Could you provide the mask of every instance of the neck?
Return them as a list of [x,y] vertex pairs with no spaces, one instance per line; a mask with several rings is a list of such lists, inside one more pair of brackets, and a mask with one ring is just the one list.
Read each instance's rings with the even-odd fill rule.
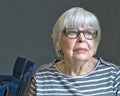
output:
[[57,63],[57,65],[56,65],[58,68],[63,74],[70,75],[74,76],[85,75],[92,71],[95,67],[97,63],[98,60],[94,58],[92,58],[88,61],[79,61],[79,63],[75,62],[77,63],[71,63],[67,61],[63,60]]

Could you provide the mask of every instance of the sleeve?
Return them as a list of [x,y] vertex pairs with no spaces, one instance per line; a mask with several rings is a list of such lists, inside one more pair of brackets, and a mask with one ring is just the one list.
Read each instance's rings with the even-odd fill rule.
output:
[[116,77],[115,81],[115,85],[114,88],[115,86],[116,96],[120,96],[120,70],[119,70]]
[[118,82],[118,89],[117,96],[120,96],[120,72],[119,70]]
[[35,77],[33,77],[32,80],[28,93],[28,95],[26,96],[37,96],[37,90]]

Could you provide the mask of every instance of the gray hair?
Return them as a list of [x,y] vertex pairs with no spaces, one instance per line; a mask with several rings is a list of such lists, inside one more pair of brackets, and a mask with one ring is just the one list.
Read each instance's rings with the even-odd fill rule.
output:
[[61,52],[62,51],[55,46],[59,45],[61,39],[62,33],[65,28],[75,27],[82,26],[86,27],[88,26],[92,26],[92,28],[98,31],[97,37],[95,39],[95,43],[94,54],[96,53],[101,37],[101,30],[99,22],[96,16],[92,13],[82,8],[78,7],[73,7],[75,8],[72,8],[64,12],[58,19],[55,24],[53,28],[53,32],[52,35],[53,41],[55,48],[56,52],[59,57],[63,55]]

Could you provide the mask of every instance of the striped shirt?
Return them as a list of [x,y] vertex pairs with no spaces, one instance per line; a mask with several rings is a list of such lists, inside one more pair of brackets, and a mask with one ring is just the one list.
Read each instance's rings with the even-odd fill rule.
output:
[[65,75],[59,71],[55,65],[55,63],[53,62],[49,64],[44,65],[44,68],[43,66],[39,68],[34,77],[32,80],[31,86],[28,93],[29,96],[67,96],[65,95],[70,96],[120,96],[120,67],[116,65],[109,62],[107,62],[100,58],[98,63],[96,67],[93,71],[88,74],[83,76],[69,76]]

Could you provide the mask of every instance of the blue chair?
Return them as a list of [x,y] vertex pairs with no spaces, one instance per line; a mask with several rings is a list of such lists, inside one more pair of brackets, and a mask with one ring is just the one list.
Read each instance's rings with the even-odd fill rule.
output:
[[20,94],[23,94],[23,90],[27,83],[28,78],[31,76],[33,69],[34,71],[34,66],[35,64],[29,60],[25,59],[27,58],[18,57],[15,63],[13,70],[13,74],[11,75],[4,75],[0,76],[0,84],[3,85],[7,84],[9,89],[8,96],[23,96]]
[[0,96],[7,96],[8,92],[8,85],[6,84],[2,85],[0,85]]
[[34,71],[34,65],[36,64],[32,63],[34,62],[28,61],[25,69],[23,77],[21,79],[19,88],[18,93],[18,95],[16,96],[25,96],[23,95],[26,90],[27,92],[27,87],[29,86],[29,82],[31,79],[31,77]]

